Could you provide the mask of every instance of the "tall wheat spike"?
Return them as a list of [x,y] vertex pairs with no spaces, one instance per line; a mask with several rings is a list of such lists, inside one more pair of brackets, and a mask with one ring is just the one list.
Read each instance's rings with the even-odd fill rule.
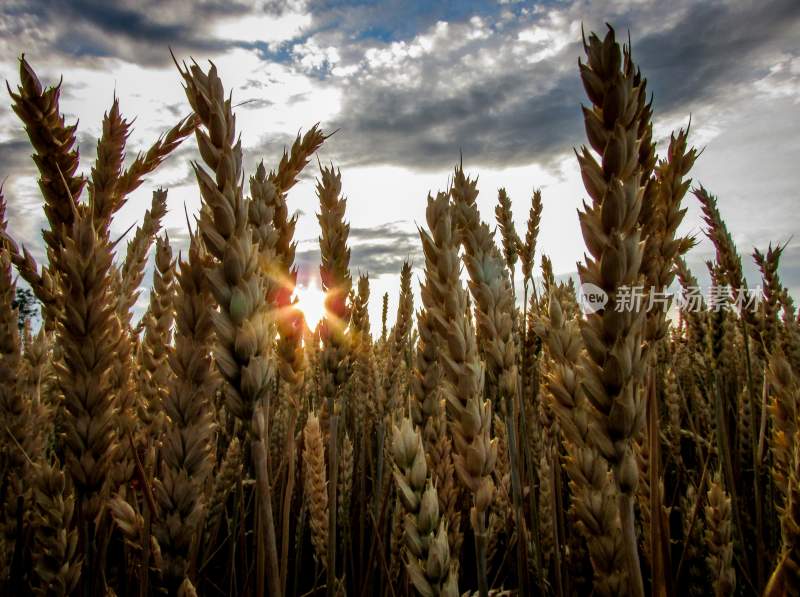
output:
[[486,567],[487,515],[495,491],[491,475],[497,455],[496,442],[491,439],[491,403],[482,400],[483,394],[484,371],[478,356],[476,337],[470,321],[466,316],[467,296],[459,280],[458,254],[447,194],[440,193],[434,198],[429,195],[426,216],[429,232],[419,230],[426,259],[426,284],[432,290],[427,298],[423,295],[426,309],[436,322],[437,330],[442,340],[441,362],[444,374],[443,388],[447,416],[455,450],[454,463],[457,476],[474,497],[470,520],[476,536],[476,546],[481,593],[487,594]]
[[64,474],[56,464],[40,463],[34,471],[33,490],[35,498],[33,502],[32,524],[34,531],[32,552],[33,574],[31,589],[35,595],[65,597],[73,592],[78,584],[81,571],[81,563],[78,551],[78,532],[72,525],[75,501]]
[[273,364],[269,358],[272,326],[267,318],[264,285],[259,269],[258,252],[247,219],[248,204],[242,193],[242,154],[240,141],[236,141],[235,118],[214,64],[206,74],[196,63],[180,69],[187,97],[202,125],[195,132],[201,155],[209,170],[204,170],[197,162],[193,165],[203,201],[198,228],[209,253],[215,260],[207,269],[210,290],[221,309],[214,317],[216,340],[215,361],[220,372],[227,382],[226,405],[232,414],[249,425],[256,402],[263,397],[273,376]]
[[606,307],[581,319],[581,330],[587,353],[582,364],[582,383],[598,423],[596,444],[611,466],[620,495],[620,514],[627,555],[632,595],[643,595],[644,590],[635,535],[633,501],[638,481],[638,470],[631,443],[645,421],[644,397],[636,382],[643,377],[642,345],[646,310],[638,306],[621,303],[625,290],[639,285],[644,246],[641,228],[637,226],[644,191],[638,134],[646,117],[644,85],[630,58],[630,49],[617,44],[612,28],[602,40],[592,34],[584,45],[588,62],[580,65],[582,81],[593,107],[584,109],[584,121],[589,142],[601,159],[597,161],[586,146],[577,154],[583,179],[592,203],[584,205],[579,217],[588,252],[585,264],[578,264],[582,284],[592,284],[607,293]]
[[394,426],[392,444],[394,467],[394,477],[400,499],[406,512],[404,523],[405,545],[407,556],[406,567],[410,580],[421,596],[458,595],[456,562],[451,563],[446,523],[440,516],[438,497],[427,468],[424,445],[419,430],[414,428],[410,418],[403,418],[400,427]]
[[194,238],[189,249],[188,259],[181,262],[177,279],[175,349],[167,354],[172,376],[167,378],[166,394],[163,398],[163,409],[168,418],[163,436],[162,459],[155,494],[162,512],[162,521],[155,525],[154,534],[159,541],[166,566],[164,571],[167,586],[176,587],[191,571],[190,553],[197,542],[206,507],[204,489],[213,464],[210,385],[212,378],[210,351],[213,330],[212,315],[212,301],[204,268],[204,256],[198,239]]

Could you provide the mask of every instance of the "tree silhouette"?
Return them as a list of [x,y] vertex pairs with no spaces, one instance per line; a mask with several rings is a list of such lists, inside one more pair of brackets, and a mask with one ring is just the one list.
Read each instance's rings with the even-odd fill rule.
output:
[[24,328],[26,320],[30,319],[33,320],[39,317],[39,307],[38,302],[33,293],[29,288],[18,288],[16,290],[16,296],[12,303],[12,307],[18,310],[18,326],[21,332]]

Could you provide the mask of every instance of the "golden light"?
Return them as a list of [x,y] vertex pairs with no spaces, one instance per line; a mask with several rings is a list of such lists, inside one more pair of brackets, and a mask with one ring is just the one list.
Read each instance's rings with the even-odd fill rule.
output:
[[297,299],[296,307],[303,313],[308,327],[313,330],[325,314],[324,300],[325,302],[325,294],[314,280],[311,280],[308,285],[303,286],[299,285],[295,287],[295,296]]

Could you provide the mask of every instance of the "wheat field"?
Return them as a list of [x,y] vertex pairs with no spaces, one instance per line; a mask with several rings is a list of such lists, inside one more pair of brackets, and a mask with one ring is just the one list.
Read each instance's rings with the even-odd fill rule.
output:
[[[443,191],[431,192],[418,238],[424,255],[423,275],[416,281],[409,263],[402,268],[395,325],[387,327],[387,296],[381,325],[369,319],[370,279],[350,273],[349,225],[339,169],[320,164],[316,177],[324,316],[316,327],[307,325],[297,296],[292,188],[329,134],[314,125],[272,163],[245,173],[232,97],[216,67],[175,61],[188,115],[132,161],[124,157],[130,127],[115,101],[105,114],[89,176],[80,175],[76,125],[67,124],[59,106],[61,84],[46,88],[23,56],[9,98],[31,142],[45,216],[46,263],[37,263],[0,208],[0,594],[64,596],[457,595],[770,595],[800,595],[800,317],[779,275],[781,244],[752,254],[763,278],[760,302],[734,300],[749,295],[741,258],[711,192],[689,178],[698,153],[688,128],[673,132],[665,155],[657,155],[646,78],[610,30],[587,36],[576,76],[583,82],[586,145],[575,150],[587,195],[577,219],[586,247],[577,282],[556,282],[546,250],[536,244],[546,197],[533,192],[524,239],[515,231],[511,197],[499,189],[495,223],[481,221],[476,174],[456,165]],[[153,189],[151,208],[124,242],[109,234],[114,215],[172,151],[194,142],[200,154],[193,166],[202,209],[187,216],[191,247],[178,254],[162,230],[168,189]],[[697,239],[678,235],[689,201],[698,201],[717,258],[708,264],[715,300],[631,301],[632,288],[651,298],[676,285],[688,292],[699,285],[683,258]],[[14,298],[17,285],[29,285],[41,307],[42,326],[18,329]],[[150,288],[147,310],[140,319],[133,309],[143,284]],[[144,280],[147,260],[154,259],[153,280]]]

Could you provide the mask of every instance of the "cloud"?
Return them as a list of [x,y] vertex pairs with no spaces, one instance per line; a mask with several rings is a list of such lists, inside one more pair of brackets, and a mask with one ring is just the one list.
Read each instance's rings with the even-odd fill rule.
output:
[[[500,17],[493,21],[475,17],[464,22],[437,23],[408,40],[364,45],[360,56],[339,60],[326,80],[328,84],[346,86],[341,112],[331,127],[343,130],[333,144],[345,165],[389,163],[424,169],[438,169],[449,166],[462,150],[468,162],[495,168],[534,162],[552,166],[584,138],[579,104],[586,101],[575,62],[583,53],[580,44],[580,23],[601,25],[607,18],[618,25],[619,32],[632,28],[634,57],[649,80],[649,90],[655,93],[656,119],[712,108],[735,93],[743,92],[756,73],[766,74],[772,54],[791,43],[793,33],[800,24],[800,5],[791,0],[776,0],[766,3],[678,3],[667,10],[652,1],[618,9],[611,15],[581,2],[519,14],[513,20]],[[328,40],[320,39],[313,47],[326,47]],[[348,55],[339,48],[338,56]]]
[[[371,277],[399,274],[404,262],[409,261],[416,267],[420,267],[424,261],[417,230],[412,232],[404,229],[408,222],[390,222],[369,228],[352,227],[349,236],[349,245],[351,250],[350,271],[355,275],[359,273],[369,273]],[[296,255],[296,261],[301,271],[301,276],[314,275],[309,273],[318,271],[320,256],[316,239],[308,239],[301,242]]]
[[4,141],[0,141],[0,179],[16,174],[22,169],[33,171],[33,165],[30,156],[32,149],[27,139],[19,138],[12,138]]
[[310,18],[302,13],[303,3],[292,3],[289,9],[270,3],[212,0],[123,0],[116,2],[101,0],[13,0],[0,7],[0,31],[5,39],[0,45],[3,54],[12,54],[25,49],[35,49],[38,57],[67,56],[90,62],[105,58],[120,58],[139,65],[162,66],[170,62],[168,46],[180,53],[192,52],[205,56],[217,54],[234,47],[251,47],[255,44],[280,44],[299,34]]
[[656,109],[671,111],[679,107],[685,111],[700,100],[714,99],[729,90],[736,92],[738,86],[754,80],[754,75],[768,68],[764,61],[792,42],[800,25],[800,4],[792,0],[772,0],[768,2],[701,2],[691,5],[674,25],[634,41],[634,57],[639,63],[649,82],[648,86],[656,95]]

